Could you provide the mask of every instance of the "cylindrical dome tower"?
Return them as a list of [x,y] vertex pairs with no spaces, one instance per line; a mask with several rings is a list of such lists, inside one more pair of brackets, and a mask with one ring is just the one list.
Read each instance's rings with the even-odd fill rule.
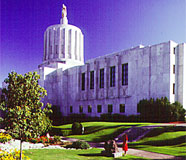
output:
[[80,29],[75,26],[71,25],[68,24],[67,15],[67,10],[65,5],[63,5],[62,12],[62,17],[60,23],[61,24],[49,26],[46,30],[44,34],[44,51],[43,64],[44,66],[48,66],[56,68],[62,68],[64,69],[79,65],[83,65],[84,63],[84,48],[83,44],[84,42],[84,38],[82,33]]

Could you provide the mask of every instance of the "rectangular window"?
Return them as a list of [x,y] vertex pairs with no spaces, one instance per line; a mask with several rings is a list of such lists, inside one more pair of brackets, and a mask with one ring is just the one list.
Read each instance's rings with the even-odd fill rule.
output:
[[58,54],[58,45],[55,45],[55,53]]
[[113,67],[110,67],[110,87],[114,87],[115,85],[115,66],[111,66]]
[[113,108],[112,104],[109,104],[108,107],[108,113],[112,113],[113,112]]
[[174,47],[173,54],[177,53],[176,52],[176,47]]
[[85,73],[82,73],[82,90],[85,90]]
[[70,106],[70,113],[73,113],[73,106]]
[[91,71],[90,74],[90,89],[94,89],[94,71]]
[[68,32],[68,58],[71,58],[71,36],[72,32],[71,28]]
[[100,88],[104,88],[104,68],[102,69],[100,69]]
[[173,94],[175,94],[175,83],[173,83]]
[[51,55],[52,53],[52,46],[49,46],[50,52]]
[[79,113],[83,113],[83,106],[81,104],[79,107]]
[[91,113],[92,111],[92,106],[90,105],[88,105],[88,113]]
[[124,64],[122,64],[122,85],[128,85],[128,63]]
[[102,111],[102,106],[101,105],[97,105],[97,113],[101,113]]
[[125,104],[120,104],[120,113],[125,113]]
[[175,74],[175,65],[173,65],[173,74]]

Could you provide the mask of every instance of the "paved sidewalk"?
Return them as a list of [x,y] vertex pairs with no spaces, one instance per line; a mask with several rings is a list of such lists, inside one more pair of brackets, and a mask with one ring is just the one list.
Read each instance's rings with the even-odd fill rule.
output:
[[141,157],[152,159],[178,159],[174,156],[162,154],[151,152],[144,151],[135,149],[129,149],[127,153],[127,154]]
[[[184,158],[181,158],[169,155],[156,153],[153,152],[143,151],[144,150],[130,149],[130,147],[127,153],[127,154],[141,157],[152,159],[168,159],[166,160],[171,159],[175,159],[180,160]],[[92,147],[103,149],[104,149],[104,142],[97,143],[91,142],[89,142],[89,145]],[[122,148],[119,148],[119,150],[122,150]]]

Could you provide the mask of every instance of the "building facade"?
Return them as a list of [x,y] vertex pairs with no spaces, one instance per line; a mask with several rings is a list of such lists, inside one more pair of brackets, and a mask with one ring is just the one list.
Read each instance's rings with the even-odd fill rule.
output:
[[62,115],[67,116],[76,113],[80,114],[83,113],[92,116],[99,116],[104,113],[117,113],[127,115],[137,115],[137,104],[140,100],[145,99],[167,97],[171,103],[178,101],[186,108],[186,43],[178,44],[172,41],[145,47],[141,45],[133,48],[89,60],[84,64],[83,39],[83,35],[80,29],[74,26],[68,24],[66,7],[63,4],[61,24],[51,26],[46,29],[44,36],[44,52],[43,63],[39,67],[38,71],[41,76],[40,84],[47,90],[48,95],[45,99],[45,102],[48,102],[59,107]]

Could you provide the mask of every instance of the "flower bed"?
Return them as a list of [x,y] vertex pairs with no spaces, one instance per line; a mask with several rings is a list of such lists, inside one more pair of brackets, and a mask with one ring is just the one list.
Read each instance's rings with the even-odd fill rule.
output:
[[54,136],[53,138],[49,138],[46,136],[42,136],[38,138],[32,138],[28,140],[29,142],[34,143],[38,143],[49,144],[47,145],[52,144],[56,144],[61,145],[64,143],[62,142],[61,141],[61,137],[59,136]]
[[12,138],[9,134],[1,133],[0,134],[0,143],[4,143],[10,141]]
[[[19,160],[20,158],[20,151],[16,149],[12,152],[7,152],[0,149],[0,160]],[[22,152],[22,160],[30,160],[30,158],[29,157],[24,155],[24,152]]]

